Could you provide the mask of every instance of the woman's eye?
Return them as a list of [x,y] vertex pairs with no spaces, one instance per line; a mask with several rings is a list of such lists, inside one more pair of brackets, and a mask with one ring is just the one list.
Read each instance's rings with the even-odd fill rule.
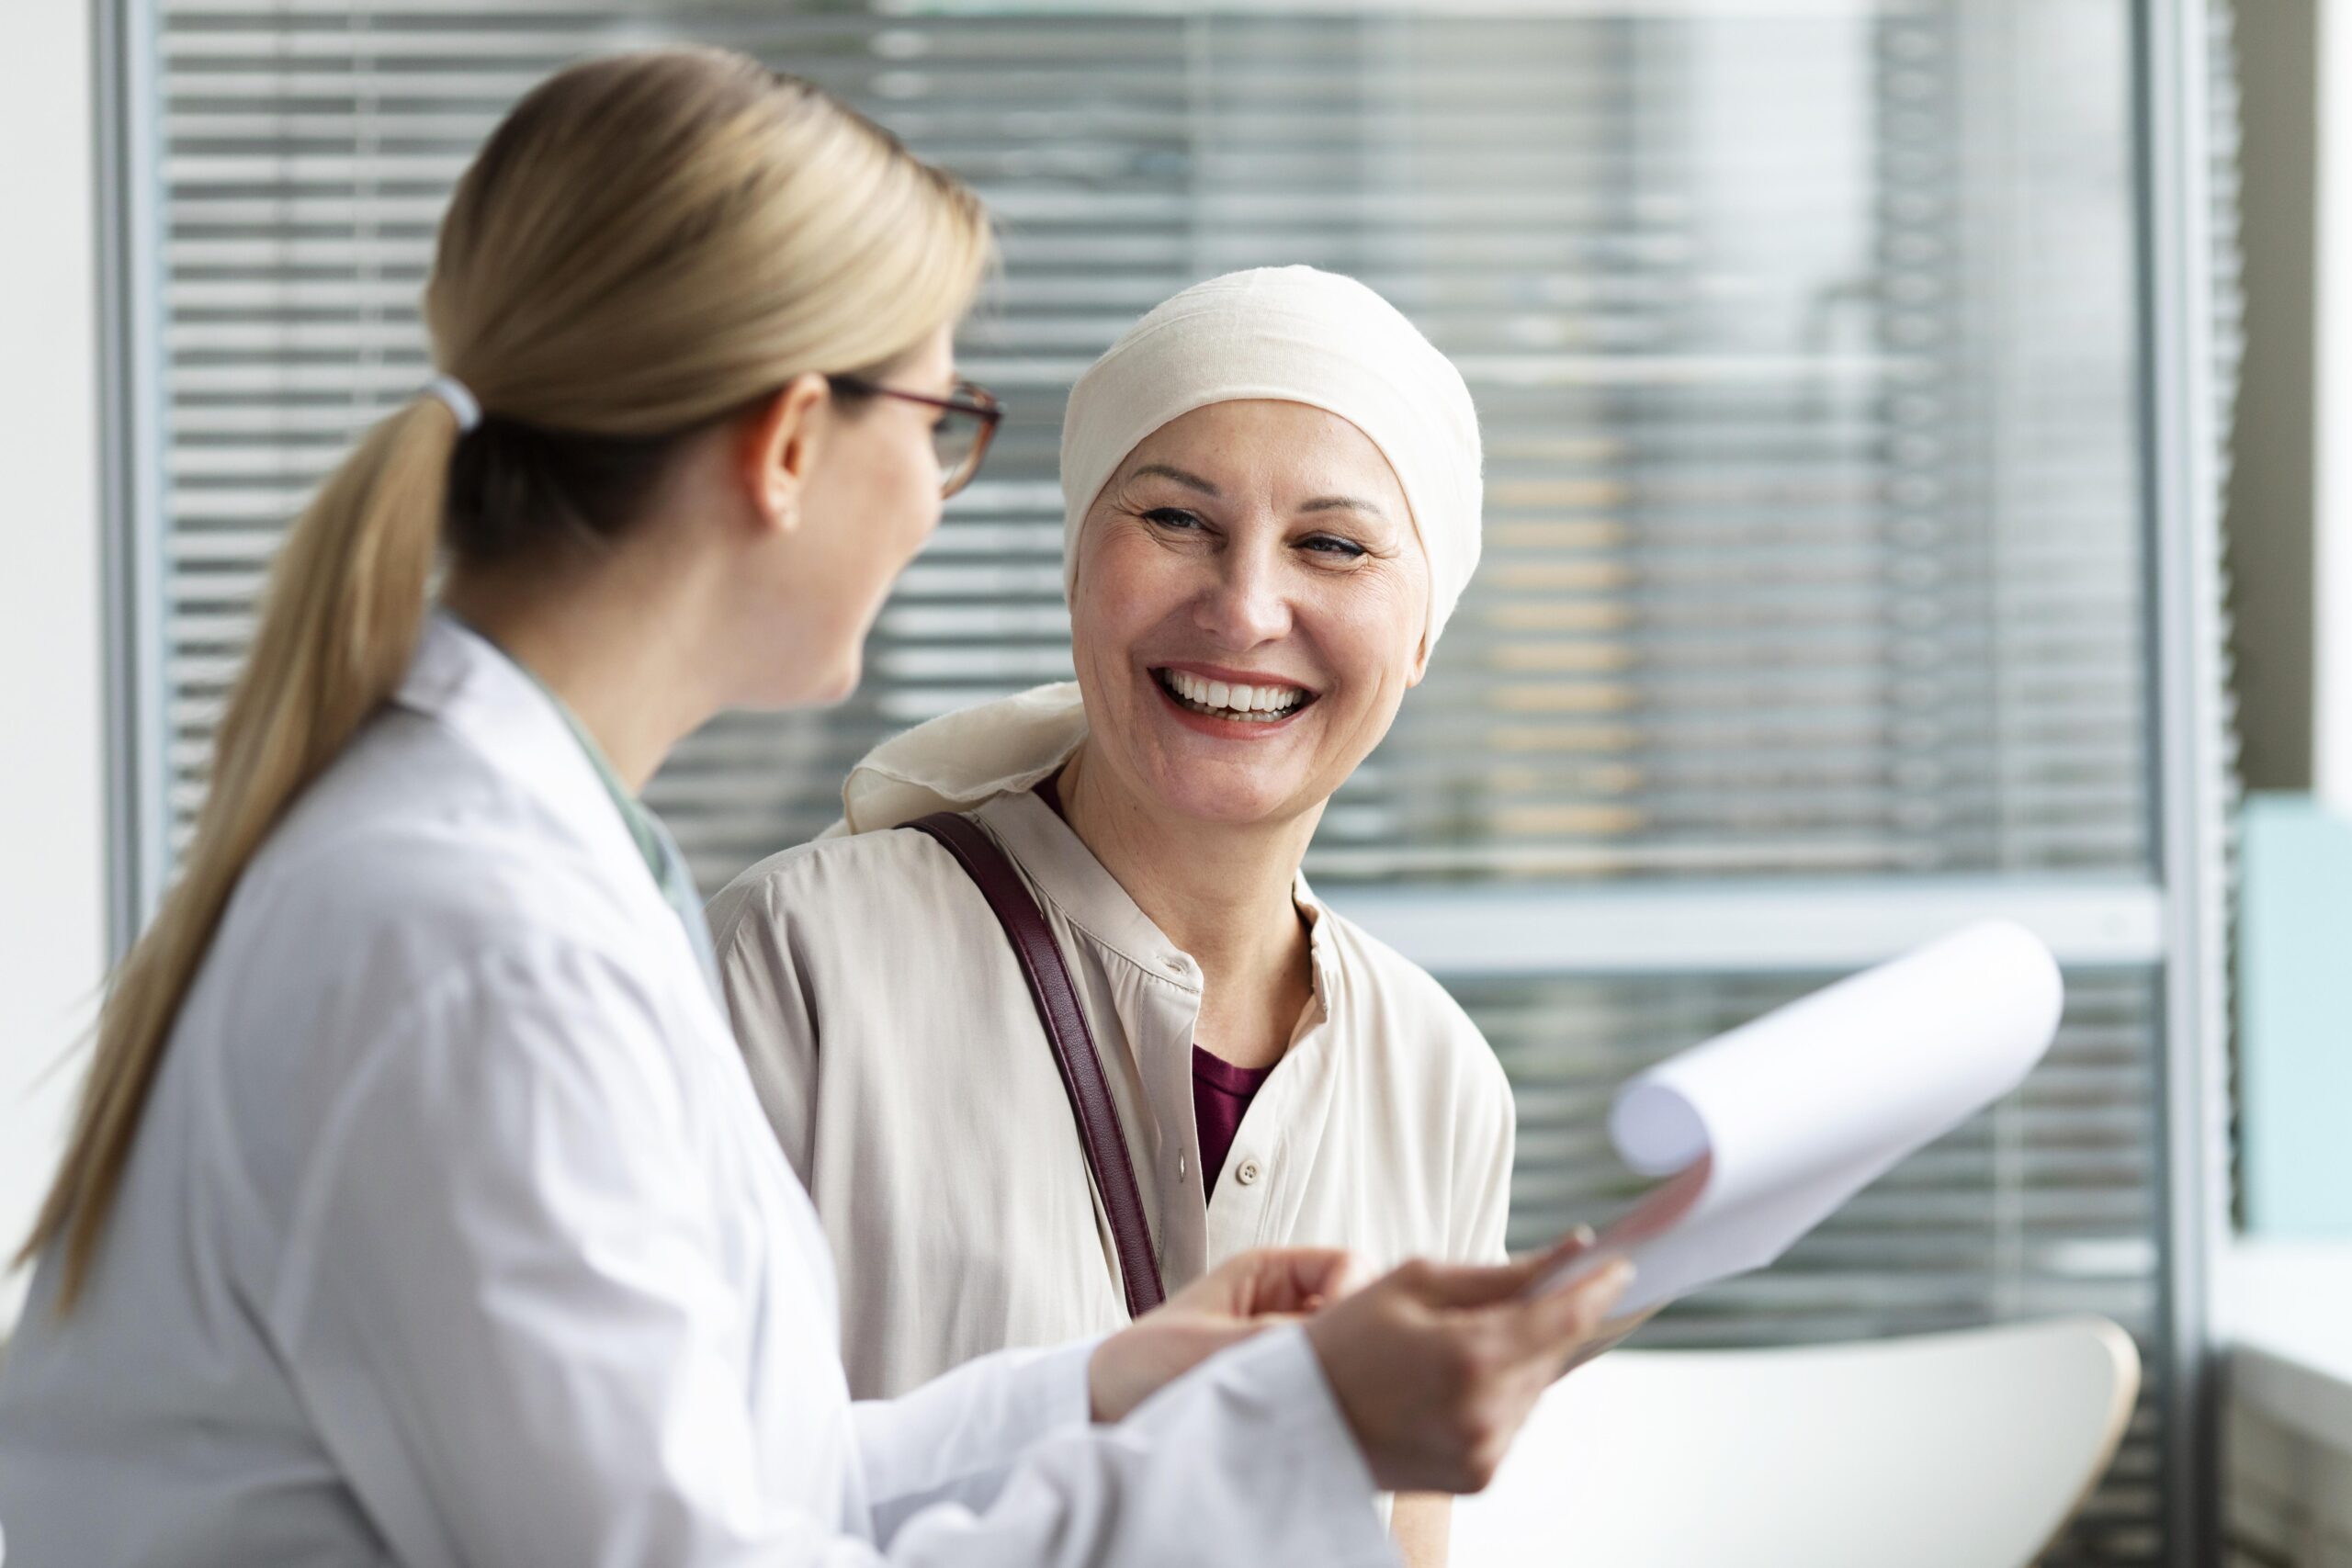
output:
[[1334,536],[1317,535],[1304,541],[1305,547],[1317,552],[1328,554],[1341,559],[1354,559],[1366,554],[1365,548],[1352,541]]
[[1144,512],[1143,516],[1157,526],[1174,529],[1193,528],[1200,525],[1200,519],[1196,514],[1180,508],[1163,507]]

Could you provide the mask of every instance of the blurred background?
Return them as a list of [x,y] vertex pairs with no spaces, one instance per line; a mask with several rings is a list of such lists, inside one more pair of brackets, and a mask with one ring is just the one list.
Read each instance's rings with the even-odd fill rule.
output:
[[2327,606],[2352,598],[2343,465],[2317,433],[2352,361],[2342,236],[2352,231],[2352,120],[2317,87],[2352,46],[2344,0],[1523,0],[1414,5],[917,0],[17,0],[0,24],[0,471],[14,479],[0,573],[0,802],[17,829],[0,881],[0,1223],[17,1235],[52,1159],[73,1071],[48,1072],[163,886],[204,788],[210,733],[285,522],[347,442],[428,377],[416,309],[440,209],[467,157],[518,94],[576,55],[682,37],[744,49],[831,88],[979,188],[1002,225],[1004,276],[961,344],[965,368],[1011,406],[995,454],[884,612],[858,697],[825,714],[727,717],[689,741],[650,790],[708,886],[831,820],[845,766],[878,736],[958,705],[1069,673],[1055,447],[1069,384],[1133,317],[1190,281],[1238,266],[1298,261],[1357,275],[1393,299],[1463,367],[1487,422],[1487,558],[1428,682],[1328,818],[1308,866],[1321,891],[1442,976],[1487,1031],[1519,1089],[1518,1241],[1604,1215],[1634,1190],[1601,1133],[1610,1091],[1629,1072],[1845,971],[1986,913],[2033,925],[2066,964],[2071,998],[2058,1046],[2022,1091],[1882,1182],[1773,1270],[1686,1303],[1647,1333],[1662,1346],[1844,1339],[2089,1310],[2135,1336],[2150,1372],[2121,1461],[2051,1563],[2162,1564],[2298,1562],[2352,1526],[2294,1491],[2295,1427],[2229,1519],[2216,1476],[2233,1267],[2352,1254],[2352,651],[2330,646]]

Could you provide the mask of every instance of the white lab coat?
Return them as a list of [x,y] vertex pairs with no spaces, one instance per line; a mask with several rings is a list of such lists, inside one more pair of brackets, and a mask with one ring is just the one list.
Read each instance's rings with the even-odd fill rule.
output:
[[893,1404],[852,1406],[839,1361],[836,1296],[825,1235],[769,1132],[688,940],[557,708],[494,649],[435,616],[402,691],[282,824],[243,878],[173,1035],[88,1293],[69,1318],[52,1313],[57,1258],[46,1257],[0,1381],[0,1516],[11,1568],[283,1564],[698,1568],[876,1562],[983,1564],[1387,1562],[1367,1475],[1302,1335],[1282,1330],[1217,1359],[1114,1429],[1086,1424],[1085,1347],[990,1357]]

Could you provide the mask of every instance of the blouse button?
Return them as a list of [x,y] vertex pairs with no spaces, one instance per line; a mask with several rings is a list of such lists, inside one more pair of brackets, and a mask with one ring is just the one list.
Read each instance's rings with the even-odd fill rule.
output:
[[1235,1171],[1235,1179],[1242,1185],[1252,1185],[1258,1180],[1261,1173],[1261,1167],[1253,1159],[1245,1159]]

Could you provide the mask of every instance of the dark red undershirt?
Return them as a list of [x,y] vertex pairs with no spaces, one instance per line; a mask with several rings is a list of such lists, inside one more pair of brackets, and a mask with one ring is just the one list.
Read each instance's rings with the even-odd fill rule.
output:
[[[1205,1193],[1211,1195],[1251,1100],[1274,1068],[1249,1069],[1236,1066],[1196,1044],[1193,1046],[1193,1094]],[[1049,775],[1035,786],[1035,793],[1067,823],[1056,775]]]
[[1226,1062],[1195,1043],[1193,1048],[1193,1102],[1204,1171],[1204,1195],[1211,1195],[1251,1100],[1274,1068],[1246,1069]]

